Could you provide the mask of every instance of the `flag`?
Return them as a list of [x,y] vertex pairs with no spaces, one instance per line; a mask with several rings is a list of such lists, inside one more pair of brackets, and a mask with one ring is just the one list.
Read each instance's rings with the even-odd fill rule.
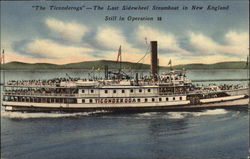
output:
[[121,46],[120,46],[118,51],[117,62],[119,61],[119,57],[121,61]]
[[128,72],[132,72],[132,68],[130,66]]
[[172,63],[170,58],[168,65],[171,65]]
[[247,65],[248,67],[249,60],[249,56],[247,56],[246,66]]

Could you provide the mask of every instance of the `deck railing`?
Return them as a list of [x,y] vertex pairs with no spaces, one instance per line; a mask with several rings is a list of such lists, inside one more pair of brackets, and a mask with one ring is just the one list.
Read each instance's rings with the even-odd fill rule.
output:
[[58,96],[71,97],[75,97],[79,94],[72,94],[56,93],[40,93],[26,92],[27,93],[21,92],[12,92],[6,91],[5,90],[4,95],[10,95],[25,96],[45,96],[49,97]]

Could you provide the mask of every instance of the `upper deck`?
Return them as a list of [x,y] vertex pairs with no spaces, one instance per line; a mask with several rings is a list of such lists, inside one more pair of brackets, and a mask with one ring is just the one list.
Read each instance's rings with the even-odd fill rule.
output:
[[188,80],[186,76],[184,71],[178,70],[179,71],[175,71],[165,72],[158,76],[157,80],[155,80],[151,77],[146,76],[139,79],[136,76],[135,78],[131,77],[129,79],[119,78],[110,77],[110,79],[99,79],[95,78],[91,79],[69,78],[57,78],[45,80],[12,80],[3,85],[6,87],[10,87],[31,88],[62,88],[83,87],[96,87],[94,88],[103,87],[112,87],[145,86],[149,86],[149,87],[158,85],[159,86],[171,86],[186,85],[191,84],[191,80]]
[[200,85],[193,85],[189,79],[188,80],[185,74],[185,70],[170,70],[172,71],[165,72],[160,75],[156,81],[151,77],[143,77],[139,79],[137,77],[128,79],[116,78],[111,77],[110,79],[99,79],[95,78],[91,79],[69,78],[57,78],[46,80],[21,80],[17,81],[13,80],[7,82],[4,90],[4,95],[13,96],[28,96],[51,97],[56,97],[54,98],[63,97],[69,98],[86,97],[126,97],[149,96],[169,95],[180,94],[207,94],[215,92],[221,92],[231,90],[240,89],[244,86],[234,85],[210,85],[206,86]]

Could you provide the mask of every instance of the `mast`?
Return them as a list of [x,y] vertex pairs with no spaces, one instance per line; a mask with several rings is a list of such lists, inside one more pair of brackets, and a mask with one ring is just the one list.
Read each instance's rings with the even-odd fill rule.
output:
[[[4,68],[5,63],[5,59],[4,50],[3,51],[3,56],[2,54],[3,58],[3,66]],[[3,73],[4,73],[3,76],[4,84],[5,86],[5,72],[3,68]]]
[[120,57],[120,66],[119,70],[121,71],[122,65],[122,58],[121,45],[119,49]]
[[121,49],[121,44],[118,50],[117,61],[118,63],[119,61],[119,74],[121,71],[121,66],[122,68],[121,64],[122,60]]
[[[250,63],[249,59],[250,57],[250,51],[248,47],[248,53],[246,65],[247,65],[247,71],[248,85],[248,115],[250,115]],[[250,148],[248,148],[248,159],[250,159]],[[249,137],[248,143],[250,144],[250,139]]]
[[[249,99],[248,106],[248,110],[250,107],[250,63],[249,59],[250,55],[250,51],[248,52],[247,63],[247,67],[248,71],[247,69],[248,75],[248,95]],[[250,142],[250,141],[249,140],[249,142]]]
[[[1,66],[0,72],[1,70],[0,74],[3,74],[3,82],[4,83],[1,83],[2,81],[2,77],[1,79],[0,77],[0,83],[2,84],[3,84],[3,91],[5,91],[5,73],[4,69],[5,59],[4,54],[4,50],[3,48],[2,54],[0,56],[0,68]],[[2,96],[1,92],[2,92],[1,88],[2,89],[0,86],[0,96]],[[4,95],[3,98],[1,100],[4,100]],[[2,101],[0,101],[1,104]]]
[[168,65],[170,65],[170,70],[174,70],[172,68],[172,62],[170,58]]
[[2,63],[3,61],[2,68],[3,69],[1,69],[3,73],[3,89],[4,91],[5,79],[5,73],[4,68],[5,62],[4,49],[3,49],[1,57],[2,62],[1,60]]

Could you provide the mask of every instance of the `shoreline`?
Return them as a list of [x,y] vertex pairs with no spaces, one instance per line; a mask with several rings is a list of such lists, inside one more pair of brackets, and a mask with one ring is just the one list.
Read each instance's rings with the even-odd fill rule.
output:
[[[53,69],[55,68],[49,69],[37,69],[33,68],[35,69],[0,69],[0,71],[51,71],[66,70],[82,70],[95,71],[87,68],[57,68]],[[212,68],[214,69],[209,68],[205,68],[203,69],[185,69],[188,70],[193,70],[191,71],[200,70],[246,70],[249,68]],[[132,71],[147,71],[150,69],[132,69]],[[167,69],[163,68],[158,69],[161,70],[171,70],[167,68],[165,68]],[[117,68],[110,68],[110,70],[117,70]],[[104,70],[100,70],[101,73]],[[97,72],[96,70],[95,72]]]

